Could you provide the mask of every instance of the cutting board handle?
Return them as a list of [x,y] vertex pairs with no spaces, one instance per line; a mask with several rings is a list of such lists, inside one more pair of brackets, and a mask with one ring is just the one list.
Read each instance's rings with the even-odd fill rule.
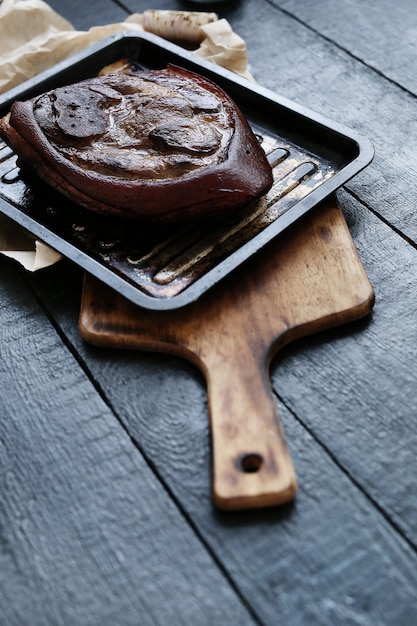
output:
[[218,508],[229,510],[263,507],[286,503],[294,498],[297,486],[296,476],[288,450],[275,399],[273,395],[264,354],[256,355],[246,342],[235,343],[232,352],[228,343],[227,355],[223,350],[213,351],[210,363],[205,363],[205,373],[208,390],[209,412],[213,444],[213,501]]

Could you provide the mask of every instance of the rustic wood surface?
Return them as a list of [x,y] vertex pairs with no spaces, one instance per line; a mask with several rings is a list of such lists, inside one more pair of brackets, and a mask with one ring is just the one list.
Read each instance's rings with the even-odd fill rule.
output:
[[[375,307],[368,318],[297,341],[281,350],[270,366],[272,385],[299,483],[296,501],[285,506],[242,512],[221,512],[213,508],[210,491],[210,446],[206,384],[198,369],[178,356],[90,346],[81,336],[78,328],[83,274],[68,261],[31,276],[3,257],[0,261],[0,490],[0,623],[7,626],[62,625],[248,624],[406,626],[417,623],[417,336],[415,283],[417,274],[416,165],[417,112],[415,75],[417,12],[414,0],[336,3],[323,0],[314,2],[243,0],[215,7],[247,42],[251,69],[257,82],[368,135],[377,149],[374,162],[337,194],[357,251],[376,293]],[[117,21],[150,5],[138,0],[53,1],[49,3],[78,28]],[[196,8],[199,4],[161,0],[159,8]]]
[[281,504],[293,500],[296,492],[296,478],[285,441],[285,437],[268,379],[270,361],[280,348],[297,338],[359,319],[370,313],[374,300],[374,293],[359,258],[340,209],[332,196],[291,230],[291,234],[274,242],[243,267],[193,304],[179,310],[155,312],[135,306],[90,276],[86,275],[80,314],[81,335],[92,344],[101,346],[166,352],[176,354],[196,364],[206,377],[212,448],[213,499],[216,506],[226,510],[248,509]]

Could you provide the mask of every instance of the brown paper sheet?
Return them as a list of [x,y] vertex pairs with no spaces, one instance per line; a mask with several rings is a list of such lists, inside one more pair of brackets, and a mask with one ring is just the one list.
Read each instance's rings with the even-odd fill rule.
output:
[[[252,80],[248,67],[246,43],[232,29],[226,19],[219,19],[215,13],[200,12],[147,10],[142,14],[134,14],[121,23],[93,27],[87,31],[78,31],[67,21],[42,0],[4,0],[0,5],[0,94],[5,92],[53,65],[92,44],[118,32],[147,30],[172,41],[181,41],[193,46],[196,54]],[[6,218],[0,218],[0,253],[15,259],[29,271],[36,271],[56,263],[61,257],[58,253],[43,244]]]

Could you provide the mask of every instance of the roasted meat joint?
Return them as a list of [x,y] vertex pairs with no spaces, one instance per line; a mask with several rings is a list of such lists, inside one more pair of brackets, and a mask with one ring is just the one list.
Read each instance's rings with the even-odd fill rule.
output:
[[176,66],[160,70],[133,70],[109,73],[56,89],[22,102],[14,102],[10,112],[0,121],[0,134],[18,155],[20,166],[36,173],[39,177],[79,205],[94,211],[131,218],[172,221],[232,211],[265,194],[272,185],[272,172],[265,155],[243,114],[224,91],[206,78]]

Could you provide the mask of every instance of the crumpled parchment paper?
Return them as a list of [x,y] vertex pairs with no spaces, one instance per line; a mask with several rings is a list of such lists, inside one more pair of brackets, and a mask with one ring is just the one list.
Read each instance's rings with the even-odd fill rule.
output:
[[[92,27],[87,31],[76,31],[71,23],[58,14],[44,0],[4,0],[0,5],[0,94],[5,92],[92,44],[118,32],[147,30],[167,39],[191,47],[196,54],[252,80],[248,67],[246,43],[232,29],[226,19],[218,19],[216,13],[179,11],[160,11],[151,9],[141,14],[133,14],[120,23]],[[30,271],[36,271],[52,265],[62,258],[60,254],[39,241],[6,217],[0,216],[0,253],[16,260]]]

